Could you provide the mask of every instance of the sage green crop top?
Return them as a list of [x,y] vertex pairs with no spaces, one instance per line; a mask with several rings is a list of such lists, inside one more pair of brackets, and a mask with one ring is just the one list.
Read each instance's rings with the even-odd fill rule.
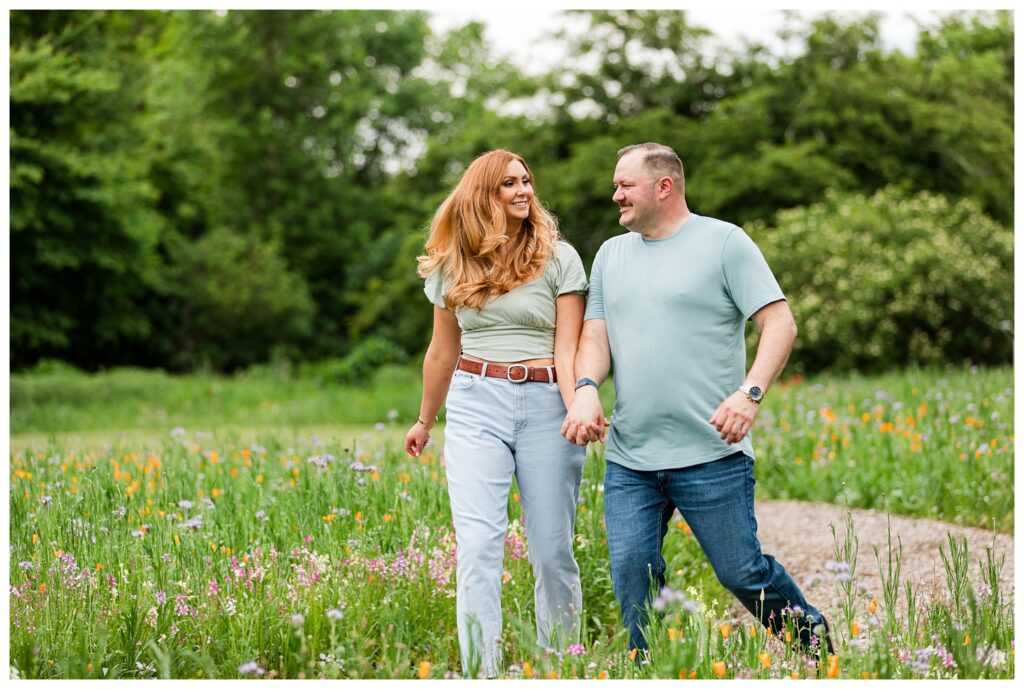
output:
[[[582,262],[576,250],[567,242],[559,241],[541,276],[506,293],[489,299],[480,310],[463,306],[454,310],[462,333],[461,344],[463,353],[486,361],[510,362],[553,357],[556,316],[555,299],[564,294],[586,294],[588,286]],[[449,286],[438,270],[426,278],[424,290],[430,302],[439,307],[446,308],[444,296]]]

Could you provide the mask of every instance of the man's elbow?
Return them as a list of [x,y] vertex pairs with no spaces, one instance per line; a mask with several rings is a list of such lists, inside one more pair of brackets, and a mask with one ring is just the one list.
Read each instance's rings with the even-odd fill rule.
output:
[[763,314],[762,326],[762,330],[771,330],[773,334],[782,339],[788,340],[790,343],[794,342],[798,334],[798,330],[796,322],[791,310],[785,302],[779,302],[766,308],[766,310]]
[[793,313],[787,311],[786,333],[790,342],[794,342],[796,340],[798,333],[798,328],[795,319],[792,314]]

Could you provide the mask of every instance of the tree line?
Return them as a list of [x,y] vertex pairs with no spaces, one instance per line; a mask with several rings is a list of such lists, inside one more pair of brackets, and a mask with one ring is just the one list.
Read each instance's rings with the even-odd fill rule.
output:
[[792,359],[795,370],[872,369],[945,362],[1006,363],[1012,355],[1013,93],[1013,26],[1010,12],[952,13],[920,29],[913,54],[887,50],[880,41],[879,16],[788,18],[784,32],[798,49],[782,56],[755,42],[712,50],[710,33],[680,11],[586,11],[587,30],[565,37],[569,59],[536,77],[493,55],[477,22],[437,35],[422,11],[11,11],[10,18],[11,363],[18,370],[54,358],[88,369],[124,365],[230,371],[276,358],[324,363],[342,379],[360,376],[381,364],[416,357],[429,340],[431,312],[414,269],[432,212],[476,154],[499,146],[522,153],[536,172],[538,193],[588,266],[601,242],[621,231],[610,199],[615,153],[622,145],[650,140],[673,144],[685,162],[690,209],[743,225],[761,245],[797,315],[802,332]]

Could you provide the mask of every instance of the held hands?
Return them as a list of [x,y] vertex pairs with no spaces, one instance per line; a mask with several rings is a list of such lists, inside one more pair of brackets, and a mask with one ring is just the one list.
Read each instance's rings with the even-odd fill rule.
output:
[[747,434],[758,412],[759,405],[749,400],[743,392],[736,391],[722,402],[709,421],[720,433],[720,437],[730,445],[741,441]]
[[418,421],[411,427],[406,436],[405,445],[406,452],[411,456],[415,457],[419,457],[429,439],[430,428]]
[[597,390],[590,386],[583,386],[577,392],[573,402],[567,414],[561,430],[562,435],[568,440],[576,445],[585,446],[592,441],[604,441],[607,427],[611,422],[604,416]]

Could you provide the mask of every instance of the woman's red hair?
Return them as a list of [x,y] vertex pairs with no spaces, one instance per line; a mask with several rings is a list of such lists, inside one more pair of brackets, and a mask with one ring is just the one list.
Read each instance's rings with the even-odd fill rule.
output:
[[[439,270],[449,286],[444,300],[451,309],[464,306],[480,309],[489,297],[500,295],[537,276],[552,254],[559,237],[556,219],[542,207],[535,196],[531,197],[528,217],[524,219],[518,232],[507,234],[506,211],[499,198],[499,189],[509,163],[514,160],[522,163],[532,184],[533,173],[521,156],[505,150],[496,150],[481,155],[467,168],[459,182],[435,213],[426,245],[427,255],[419,257],[418,273],[424,278]],[[497,251],[507,242],[508,248],[502,259]]]

